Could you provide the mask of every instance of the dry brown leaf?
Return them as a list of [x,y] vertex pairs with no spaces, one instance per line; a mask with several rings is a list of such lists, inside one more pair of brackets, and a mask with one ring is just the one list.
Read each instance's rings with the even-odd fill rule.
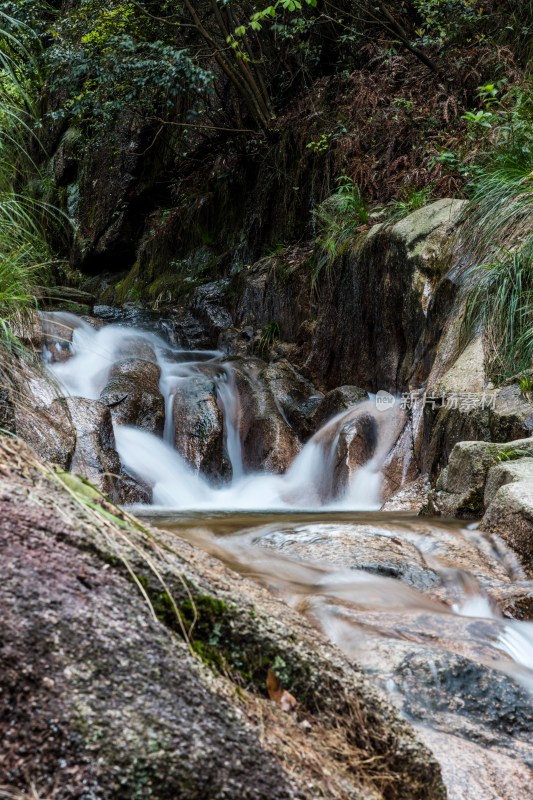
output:
[[279,705],[283,711],[288,712],[294,711],[297,704],[296,699],[288,691],[284,690],[281,683],[271,667],[268,669],[266,684],[268,693],[271,700]]

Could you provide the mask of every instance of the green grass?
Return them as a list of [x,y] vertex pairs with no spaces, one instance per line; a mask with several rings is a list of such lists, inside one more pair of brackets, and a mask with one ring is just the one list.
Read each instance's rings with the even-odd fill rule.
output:
[[37,44],[30,30],[0,10],[0,322],[0,335],[5,334],[12,319],[28,309],[36,307],[40,287],[46,280],[49,272],[55,263],[47,241],[49,232],[60,223],[60,214],[42,199],[34,195],[32,188],[46,182],[32,155],[42,147],[36,132],[38,117],[35,100],[39,93],[40,78],[36,61],[26,42]]
[[368,225],[370,212],[369,208],[358,187],[349,176],[343,175],[336,179],[337,189],[335,194],[323,203],[319,207],[313,214],[315,219],[317,231],[315,254],[311,264],[311,280],[313,289],[317,292],[319,282],[325,274],[327,284],[330,285],[332,281],[331,271],[335,260],[348,250],[361,229]]
[[492,124],[486,148],[480,155],[469,189],[470,202],[464,216],[461,236],[464,260],[463,283],[466,296],[466,312],[464,327],[467,339],[482,330],[484,335],[490,375],[498,383],[532,367],[533,356],[533,84],[530,80],[489,107]]
[[387,222],[392,223],[399,221],[413,212],[427,205],[430,199],[431,193],[431,187],[425,187],[420,189],[409,188],[405,190],[403,198],[392,203],[385,209],[388,214]]
[[468,271],[466,287],[467,295],[464,325],[469,336],[478,331],[484,331],[489,371],[492,378],[499,382],[529,368],[533,359],[533,239],[524,246],[513,251],[503,251],[494,261],[472,267]]

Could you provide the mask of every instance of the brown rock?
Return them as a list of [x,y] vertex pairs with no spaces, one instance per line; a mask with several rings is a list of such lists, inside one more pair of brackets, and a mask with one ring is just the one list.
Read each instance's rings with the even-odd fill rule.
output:
[[215,384],[209,376],[198,376],[184,379],[178,383],[175,390],[172,408],[172,417],[174,428],[174,440],[176,449],[189,464],[200,472],[219,478],[228,476],[229,467],[224,452],[224,424],[222,412],[218,405]]
[[159,436],[163,434],[165,415],[164,399],[159,389],[160,369],[156,363],[138,358],[129,358],[113,365],[106,385],[100,396],[100,401],[110,408],[112,418],[115,423],[135,426]]

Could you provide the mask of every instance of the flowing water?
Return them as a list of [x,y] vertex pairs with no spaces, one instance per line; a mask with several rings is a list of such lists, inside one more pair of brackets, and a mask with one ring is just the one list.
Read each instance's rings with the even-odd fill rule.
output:
[[[192,352],[173,347],[159,335],[116,324],[97,328],[64,314],[53,321],[75,326],[69,359],[49,366],[65,394],[97,399],[105,387],[112,365],[147,348],[161,369],[160,389],[165,401],[166,419],[163,439],[135,427],[115,426],[116,448],[125,469],[154,488],[152,506],[135,506],[136,513],[211,553],[235,570],[267,586],[304,615],[351,658],[355,658],[414,723],[442,763],[451,798],[527,798],[523,788],[532,777],[533,750],[523,738],[513,739],[514,756],[508,764],[509,734],[502,720],[502,703],[512,705],[511,717],[531,732],[533,677],[533,623],[510,619],[517,608],[527,608],[533,592],[516,559],[501,541],[460,524],[381,512],[381,469],[405,422],[400,412],[378,412],[372,398],[336,415],[306,442],[283,475],[246,471],[240,431],[243,406],[231,361],[216,351]],[[172,405],[179,385],[205,373],[206,364],[215,380],[217,401],[224,420],[224,450],[231,467],[231,480],[217,484],[185,462],[173,447]],[[349,484],[338,490],[334,483],[334,466],[341,433],[348,439],[362,413],[374,418],[378,438],[372,457],[351,475]],[[491,774],[491,759],[498,759],[502,785]]]

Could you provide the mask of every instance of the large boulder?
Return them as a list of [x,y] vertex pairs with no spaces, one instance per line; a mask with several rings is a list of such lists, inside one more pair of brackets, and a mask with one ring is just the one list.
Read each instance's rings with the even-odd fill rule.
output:
[[162,437],[165,421],[165,406],[164,399],[159,388],[160,368],[156,363],[139,358],[128,358],[113,365],[106,385],[100,396],[100,401],[110,408],[113,421],[118,424],[132,425]]
[[116,451],[111,414],[109,408],[99,401],[82,398],[69,398],[65,401],[76,431],[76,445],[71,464],[71,470],[92,482],[101,491],[106,494],[114,491],[115,482],[114,478],[120,470],[120,462]]
[[323,394],[317,391],[313,384],[305,378],[290,364],[288,360],[283,358],[268,365],[266,369],[259,373],[259,379],[267,384],[277,405],[281,410],[287,421],[302,440],[306,439],[316,430],[316,414],[323,401]]
[[316,431],[320,429],[324,424],[336,416],[363,401],[368,399],[368,391],[354,386],[345,386],[336,387],[336,388],[328,392],[319,402],[313,415],[313,424]]
[[267,365],[258,358],[248,358],[244,360],[235,357],[226,363],[234,382],[240,405],[238,417],[238,421],[243,457],[244,469],[251,471],[269,471],[275,473],[284,473],[300,450],[301,444],[297,434],[289,422],[271,387],[273,375],[270,382],[261,379]]
[[173,389],[172,418],[174,429],[174,444],[181,456],[196,470],[217,478],[227,477],[230,469],[225,453],[224,442],[224,420],[222,411],[218,404],[216,386],[213,379],[208,374],[178,379]]
[[486,510],[481,523],[481,528],[485,531],[498,534],[514,549],[530,578],[533,577],[533,456],[533,438],[529,443],[530,457],[521,458],[515,461],[504,462],[492,467],[488,474],[485,492],[485,502]]
[[[428,507],[431,512],[451,517],[480,517],[491,500],[495,486],[487,492],[486,487],[489,471],[502,459],[507,458],[507,454],[526,454],[533,450],[533,438],[504,443],[469,441],[459,443],[454,446],[447,467],[441,472],[434,491],[429,496]],[[493,476],[494,482],[501,472],[501,467]]]
[[139,482],[122,467],[115,445],[112,417],[109,408],[99,401],[82,398],[69,398],[65,400],[75,433],[75,446],[69,468],[73,472],[90,481],[97,489],[117,503],[151,503],[151,488]]
[[430,403],[425,406],[423,423],[416,442],[418,458],[422,471],[427,472],[434,476],[447,464],[455,445],[462,441],[506,442],[527,438],[533,435],[533,406],[521,393],[517,385],[511,385],[498,389],[488,389],[483,392],[456,392],[443,400],[442,394],[436,395],[437,401],[434,409]]
[[[446,320],[450,305],[448,294],[454,294],[452,282],[445,276],[449,267],[445,245],[464,210],[464,201],[444,199],[416,211],[397,223],[377,225],[354,241],[354,247],[338,258],[332,268],[333,284],[329,292],[325,292],[317,325],[313,333],[311,352],[306,364],[318,386],[330,388],[346,382],[371,390],[403,391],[413,382],[419,383],[427,377],[432,362],[434,346]],[[445,303],[439,299],[444,293]]]
[[[198,800],[286,800],[306,797],[397,798],[444,800],[446,793],[437,763],[385,697],[370,684],[361,671],[280,600],[174,536],[145,534],[146,528],[88,508],[74,485],[69,494],[32,465],[22,444],[0,442],[0,550],[0,599],[3,611],[0,620],[0,726],[5,744],[0,754],[1,775],[13,789],[65,800],[83,796]],[[274,663],[298,703],[295,713],[287,714],[267,694],[267,672]],[[173,610],[175,604],[181,616],[181,627]]]
[[32,406],[23,402],[14,404],[13,423],[13,431],[31,446],[40,458],[67,470],[71,468],[76,446],[76,435],[67,403],[63,400],[57,399],[47,406]]

